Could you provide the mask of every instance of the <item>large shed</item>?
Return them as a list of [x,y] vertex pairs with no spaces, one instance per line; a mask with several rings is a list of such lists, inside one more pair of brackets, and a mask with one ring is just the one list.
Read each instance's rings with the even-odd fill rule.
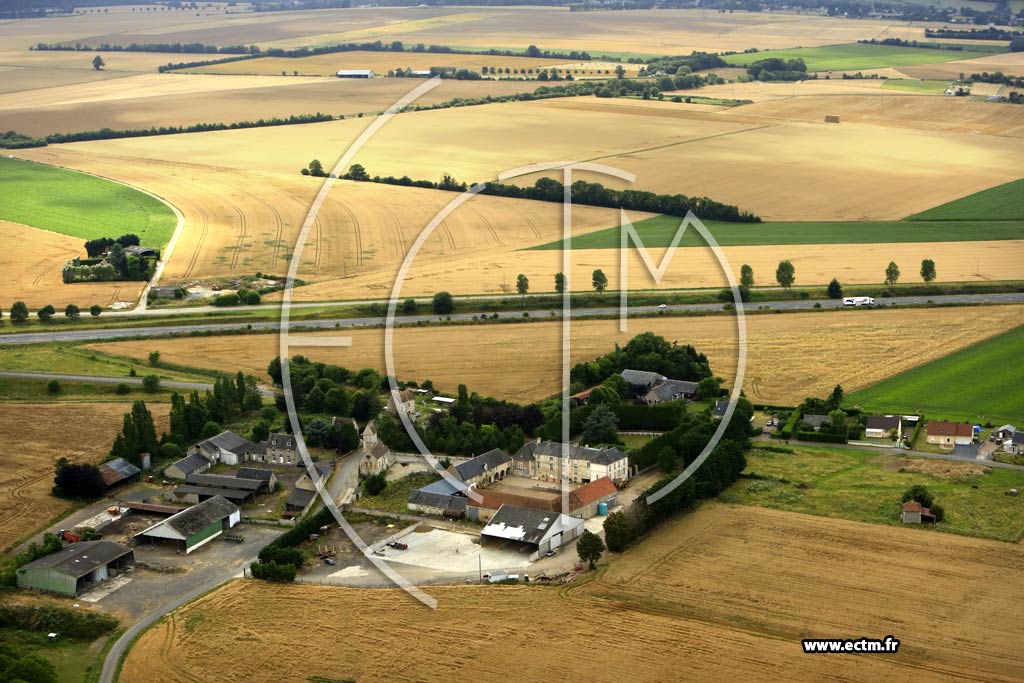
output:
[[148,538],[151,543],[160,542],[170,542],[177,545],[188,554],[217,537],[240,522],[240,509],[222,496],[217,495],[159,522],[135,535],[136,543]]
[[501,506],[481,532],[481,545],[499,544],[504,548],[511,547],[530,554],[531,559],[570,542],[578,537],[584,531],[584,520],[559,513],[505,504]]
[[75,597],[91,584],[102,582],[135,562],[133,549],[108,541],[86,541],[74,543],[61,550],[31,562],[17,570],[17,583],[19,587],[34,589]]

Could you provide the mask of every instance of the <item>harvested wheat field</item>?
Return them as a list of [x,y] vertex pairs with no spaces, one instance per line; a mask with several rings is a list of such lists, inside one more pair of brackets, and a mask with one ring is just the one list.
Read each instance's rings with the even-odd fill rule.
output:
[[[810,96],[763,102],[723,112],[722,116],[760,117],[766,120],[822,123],[825,113],[840,116],[841,124],[868,124],[876,126],[1020,138],[1024,137],[1024,113],[1019,106],[978,101],[973,99],[943,96],[927,96],[889,97],[877,93],[869,95]],[[985,87],[992,84],[978,84]]]
[[[753,400],[782,405],[794,405],[809,395],[825,395],[839,382],[848,393],[989,337],[1018,322],[1024,306],[1012,305],[985,308],[985,326],[956,308],[855,311],[747,315],[748,351],[745,390]],[[399,379],[432,380],[443,391],[454,391],[461,382],[480,394],[521,401],[537,400],[558,392],[560,375],[561,323],[540,321],[529,323],[395,329],[395,369]],[[715,373],[731,381],[735,374],[737,340],[734,317],[715,316],[632,319],[627,333],[618,332],[618,320],[580,320],[573,323],[571,346],[573,363],[594,359],[643,331],[651,331],[682,343],[691,344],[707,355]],[[269,361],[279,353],[278,335],[262,335],[190,338],[99,343],[88,348],[144,359],[156,347],[168,363],[234,372],[240,369],[264,378]],[[343,332],[354,340],[351,348],[327,348],[298,351],[311,358],[352,368],[371,367],[384,371],[383,329],[356,329]],[[495,368],[520,367],[529,357],[531,372],[495,372]],[[853,358],[857,362],[837,363],[836,358]]]
[[0,252],[0,290],[10,302],[23,299],[33,310],[49,304],[61,304],[74,303],[84,310],[95,303],[105,307],[116,301],[137,301],[145,283],[128,281],[64,284],[61,275],[63,265],[72,258],[83,255],[83,240],[15,223],[0,220],[0,238],[7,247]]
[[[353,51],[298,58],[267,57],[186,69],[182,73],[211,74],[249,74],[264,75],[293,74],[296,70],[300,76],[313,76],[334,77],[339,69],[371,69],[379,76],[396,69],[428,70],[434,67],[464,68],[483,73],[481,68],[515,70],[517,76],[534,78],[540,70],[558,68],[563,72],[567,67],[582,76],[613,73],[618,63],[602,62],[597,60],[578,62],[562,59],[414,52]],[[622,64],[634,76],[639,69],[640,64]]]
[[[139,76],[82,87],[48,88],[40,92],[20,93],[9,102],[0,103],[0,128],[16,130],[25,134],[42,135],[54,132],[75,132],[110,127],[117,129],[191,125],[198,123],[225,123],[322,112],[338,116],[353,116],[381,112],[423,81],[418,79],[375,79],[368,81],[337,79],[271,76],[203,76],[174,73]],[[445,80],[441,85],[422,97],[420,103],[429,105],[456,98],[475,98],[531,92],[537,87],[533,82]],[[143,87],[135,91],[135,83]]]
[[914,78],[930,79],[935,78],[945,78],[954,79],[958,78],[960,73],[966,74],[1001,71],[1007,75],[1024,76],[1024,53],[1004,53],[972,59],[909,67],[901,67],[901,71]]
[[[667,524],[639,546],[612,560],[607,573],[568,587],[431,587],[426,590],[438,600],[438,610],[428,610],[398,590],[360,590],[236,581],[179,610],[146,632],[130,651],[121,674],[123,683],[218,681],[293,683],[310,680],[391,681],[398,666],[405,680],[446,682],[469,673],[477,681],[525,680],[548,680],[566,670],[587,681],[772,681],[817,680],[855,682],[905,679],[1013,681],[1024,677],[1016,612],[1008,607],[1024,599],[1022,584],[1014,579],[1024,568],[1024,556],[1018,546],[903,528],[891,528],[756,508],[710,504]],[[898,654],[809,656],[802,653],[801,638],[883,638],[890,633],[902,642]],[[440,642],[458,642],[457,656],[436,645]],[[295,647],[295,629],[302,628],[306,647]],[[387,643],[401,643],[390,656],[380,654]],[[538,639],[536,633],[558,634]]]
[[[130,409],[130,403],[88,403],[14,404],[0,404],[0,432],[5,438],[5,466],[0,477],[0,547],[6,548],[48,520],[59,515],[70,507],[70,503],[49,494],[53,484],[54,462],[61,457],[66,457],[73,461],[98,462],[105,458],[116,435],[121,429],[123,414]],[[167,428],[169,405],[151,404],[150,408],[159,432]]]
[[[960,132],[895,129],[863,124],[832,125],[818,122],[780,121],[743,114],[743,108],[729,114],[657,107],[608,107],[591,97],[577,100],[508,103],[402,114],[391,121],[360,151],[359,160],[371,174],[407,176],[417,179],[440,180],[444,172],[469,183],[493,178],[501,171],[543,159],[595,161],[636,173],[636,188],[662,192],[709,196],[775,220],[893,220],[1018,177],[1016,161],[1024,149],[1024,140]],[[56,150],[25,150],[20,153],[40,160],[80,150],[90,156],[147,158],[170,162],[297,175],[297,169],[313,158],[334,159],[368,126],[368,120],[352,119],[327,123],[152,138],[79,143]],[[993,115],[999,117],[1004,107],[992,106]],[[615,185],[614,179],[599,177],[604,183]],[[822,121],[829,109],[821,104]],[[516,182],[533,182],[526,176]]]

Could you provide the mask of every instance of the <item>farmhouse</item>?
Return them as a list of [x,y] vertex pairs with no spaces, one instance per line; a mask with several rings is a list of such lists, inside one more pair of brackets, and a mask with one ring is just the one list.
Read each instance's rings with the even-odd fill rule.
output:
[[928,508],[923,507],[918,501],[910,501],[902,504],[901,520],[903,524],[935,523],[935,517]]
[[454,476],[470,487],[487,485],[503,479],[510,473],[512,460],[510,456],[499,449],[494,449],[455,466],[450,470]]
[[98,469],[105,486],[109,489],[133,481],[138,481],[142,471],[134,465],[121,458],[116,458],[100,465]]
[[359,474],[366,476],[374,475],[387,470],[393,464],[394,459],[390,450],[386,445],[376,440],[369,448],[364,449],[364,453],[359,464]]
[[1014,454],[1024,454],[1024,432],[1020,431],[1015,431],[1010,439],[1004,441],[1004,450]]
[[822,425],[830,420],[828,415],[807,414],[802,416],[801,422],[811,427],[815,431],[820,431]]
[[291,465],[300,463],[301,459],[297,450],[296,440],[294,436],[289,434],[273,433],[269,437],[266,450],[263,461],[276,464],[286,464]]
[[17,583],[19,587],[51,592],[75,598],[92,584],[101,582],[134,564],[134,553],[132,549],[112,542],[100,540],[74,543],[61,550],[45,556],[17,569]]
[[375,75],[373,71],[369,69],[344,69],[337,71],[336,76],[339,78],[345,78],[366,79],[373,78]]
[[389,393],[388,398],[387,410],[391,415],[398,416],[399,406],[402,411],[408,415],[414,415],[416,411],[415,402],[415,394],[411,391],[407,390],[403,390],[398,393],[399,399],[396,405],[394,393]]
[[199,452],[193,452],[187,456],[171,464],[164,469],[164,475],[173,479],[184,480],[191,474],[200,474],[207,471],[212,467],[212,463],[208,460]]
[[[563,476],[572,483],[588,483],[605,475],[615,482],[623,481],[630,476],[628,457],[626,453],[617,448],[600,449],[576,445],[565,446],[559,443],[538,439],[523,445],[513,457],[513,470],[516,475],[548,481],[561,481]],[[567,459],[563,469],[563,449],[566,453]]]
[[200,454],[213,464],[220,463],[231,465],[237,465],[252,459],[253,452],[256,448],[256,444],[229,430],[227,430],[195,445],[192,452]]
[[186,555],[211,541],[239,523],[241,516],[239,508],[224,497],[217,495],[184,510],[142,531],[135,535],[136,543],[143,539],[148,539],[151,543],[160,542],[169,542],[183,550]]
[[621,372],[621,376],[635,389],[650,390],[657,384],[667,379],[663,376],[657,373],[645,371],[626,369]]
[[973,427],[969,424],[940,421],[929,421],[926,428],[926,441],[930,444],[936,444],[944,448],[952,448],[956,445],[970,445],[973,441],[974,432]]
[[559,513],[509,505],[501,506],[481,532],[481,547],[498,544],[504,547],[515,547],[531,554],[530,559],[534,559],[547,552],[570,542],[579,536],[584,529],[584,520]]
[[691,399],[695,397],[697,392],[697,383],[689,381],[675,380],[670,380],[666,379],[657,384],[641,397],[642,402],[651,405],[682,399]]
[[891,432],[896,431],[898,440],[901,435],[901,421],[899,416],[889,415],[883,416],[870,416],[866,419],[864,435],[870,438],[883,438],[888,436]]

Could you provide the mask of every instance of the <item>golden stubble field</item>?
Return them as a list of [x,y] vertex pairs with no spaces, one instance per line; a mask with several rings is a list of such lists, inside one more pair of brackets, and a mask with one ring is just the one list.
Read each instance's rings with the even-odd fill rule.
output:
[[[1018,323],[1024,306],[1012,305],[984,308],[984,326],[965,308],[852,311],[747,315],[748,340],[745,390],[753,401],[793,406],[807,396],[824,396],[838,383],[851,392],[991,336]],[[552,320],[533,323],[399,328],[394,331],[396,375],[401,379],[432,380],[441,390],[453,392],[461,382],[479,394],[520,401],[538,400],[559,391],[561,352],[561,324]],[[690,344],[708,356],[713,372],[731,382],[735,376],[737,341],[736,319],[727,316],[630,319],[627,333],[619,333],[617,320],[577,320],[572,325],[571,349],[573,363],[594,359],[643,331],[652,331],[676,342]],[[240,369],[264,378],[269,361],[279,353],[278,335],[259,335],[106,342],[90,346],[96,350],[145,359],[150,351],[159,350],[167,362],[233,372]],[[383,329],[343,330],[353,341],[351,348],[317,348],[293,350],[314,360],[334,363],[354,369],[369,367],[385,370]]]
[[[501,171],[541,160],[595,161],[637,174],[636,188],[659,192],[706,195],[775,220],[892,220],[1019,177],[1015,161],[1024,150],[1024,139],[978,133],[991,120],[990,130],[1022,116],[1006,110],[1015,106],[991,104],[941,131],[925,125],[961,111],[952,98],[934,98],[937,103],[923,109],[919,126],[899,128],[862,123],[824,124],[823,117],[832,112],[828,99],[813,100],[788,119],[771,109],[762,117],[757,105],[724,112],[695,111],[687,108],[604,105],[599,98],[574,99],[508,103],[403,114],[381,129],[360,153],[358,160],[373,174],[440,180],[445,172],[467,183],[492,179]],[[311,158],[332,159],[364,130],[369,120],[351,119],[320,124],[88,143],[67,147],[89,151],[90,156],[146,157],[163,161],[291,174]],[[614,178],[591,176],[610,185],[619,183]],[[56,154],[60,152],[24,151],[24,155]],[[883,95],[895,104],[906,97]],[[535,178],[527,176],[516,181],[530,184]]]
[[[1024,568],[1020,546],[907,528],[883,527],[756,508],[707,504],[699,510],[664,525],[639,546],[612,560],[609,569],[591,580],[564,587],[430,587],[425,590],[438,599],[438,610],[429,610],[397,590],[363,590],[236,581],[173,613],[141,636],[125,661],[120,679],[125,683],[218,681],[256,683],[298,683],[316,676],[323,680],[392,681],[399,670],[404,680],[444,682],[467,675],[480,682],[517,681],[561,680],[567,670],[578,680],[615,682],[828,680],[854,683],[901,679],[1013,681],[1024,677],[1016,612],[1008,607],[1024,599],[1024,585],[1014,579]],[[898,655],[803,655],[801,638],[882,638],[891,634],[902,642]],[[295,630],[304,633],[303,647],[295,647]]]
[[[540,70],[556,68],[564,72],[567,68],[580,77],[614,74],[618,63],[598,60],[580,61],[557,59],[446,53],[376,51],[351,51],[298,58],[268,57],[185,69],[182,73],[209,74],[239,74],[278,75],[284,72],[291,76],[296,70],[300,76],[334,77],[339,69],[372,69],[379,77],[394,69],[428,70],[434,67],[466,68],[481,73],[485,66],[492,74],[494,69],[509,69],[515,71],[509,77],[535,78]],[[622,63],[628,74],[636,75],[641,65]],[[523,88],[537,87],[537,83],[526,83]]]
[[[61,457],[80,462],[100,462],[105,458],[116,435],[122,427],[122,415],[130,410],[130,403],[76,403],[14,404],[0,404],[0,434],[4,435],[5,446],[3,458],[4,466],[0,475],[0,547],[5,548],[37,527],[67,510],[71,503],[51,495],[55,461]],[[149,409],[153,414],[158,433],[167,429],[169,406],[165,404],[150,404]]]
[[143,283],[134,282],[79,283],[67,286],[62,282],[61,269],[67,261],[82,254],[82,240],[48,231],[0,220],[0,238],[6,246],[0,253],[0,289],[8,300],[3,307],[9,309],[10,304],[18,300],[25,301],[33,311],[48,304],[59,305],[59,314],[67,303],[74,303],[84,310],[94,304],[106,306],[116,301],[136,301],[141,294]]
[[[31,135],[92,130],[108,127],[119,129],[190,125],[198,123],[225,123],[321,112],[344,116],[375,114],[386,109],[422,81],[417,79],[375,79],[367,81],[287,75],[250,76],[199,75],[176,73],[139,75],[15,93],[0,101],[0,129],[10,129]],[[535,82],[447,80],[419,100],[423,104],[434,104],[456,98],[478,98],[532,92],[537,86]]]

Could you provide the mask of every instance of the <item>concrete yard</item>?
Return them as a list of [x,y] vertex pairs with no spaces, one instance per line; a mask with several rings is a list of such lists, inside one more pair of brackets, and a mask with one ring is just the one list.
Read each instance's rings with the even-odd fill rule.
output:
[[408,544],[408,550],[397,550],[390,548],[384,548],[384,559],[391,562],[428,568],[448,573],[458,574],[475,572],[482,566],[483,571],[524,568],[530,566],[529,556],[515,551],[496,548],[480,548],[477,536],[431,528],[425,532],[416,531],[402,537],[401,541]]

